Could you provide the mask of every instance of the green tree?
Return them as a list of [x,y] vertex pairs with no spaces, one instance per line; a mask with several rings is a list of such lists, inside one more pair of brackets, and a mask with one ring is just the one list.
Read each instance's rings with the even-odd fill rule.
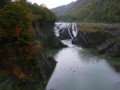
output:
[[30,24],[30,13],[29,9],[26,4],[22,2],[18,3],[11,3],[13,2],[9,3],[0,11],[0,28],[1,26],[0,32],[2,30],[6,30],[7,34],[8,33],[11,37],[14,32],[15,32],[15,28],[18,27],[22,28],[22,31],[24,31],[28,29]]
[[9,2],[11,2],[11,0],[0,0],[0,9],[1,9]]
[[55,22],[56,20],[56,15],[47,8],[45,7],[40,6],[35,3],[36,4],[30,4],[29,2],[29,7],[31,10],[33,15],[37,16],[37,21],[38,19],[41,24],[49,22]]

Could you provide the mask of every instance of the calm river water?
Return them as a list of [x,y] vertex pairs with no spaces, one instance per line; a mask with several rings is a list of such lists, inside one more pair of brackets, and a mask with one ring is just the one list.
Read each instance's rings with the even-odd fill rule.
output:
[[57,62],[58,62],[56,67],[53,73],[53,74],[50,79],[46,88],[46,90],[120,90],[120,74],[115,71],[112,67],[106,60],[95,55],[91,51],[87,49],[83,49],[74,45],[71,44],[71,40],[64,40],[63,43],[68,45],[69,47],[61,49],[58,51],[57,52],[54,56]]

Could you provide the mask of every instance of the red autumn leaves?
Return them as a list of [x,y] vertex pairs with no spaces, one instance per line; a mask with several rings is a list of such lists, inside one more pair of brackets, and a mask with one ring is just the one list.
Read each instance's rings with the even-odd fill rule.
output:
[[20,36],[20,32],[22,31],[22,28],[18,26],[16,26],[15,31],[13,34],[13,36],[18,37]]
[[[22,27],[18,26],[16,26],[14,31],[12,35],[14,37],[19,37],[22,30]],[[2,29],[1,31],[0,29],[0,33],[4,36],[8,36],[8,31],[4,29]]]

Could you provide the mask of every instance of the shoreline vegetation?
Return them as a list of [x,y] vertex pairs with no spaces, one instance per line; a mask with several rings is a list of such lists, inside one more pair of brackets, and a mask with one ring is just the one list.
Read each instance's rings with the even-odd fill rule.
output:
[[51,42],[52,38],[50,37],[54,37],[56,43],[61,41],[57,41],[57,39],[54,35],[52,31],[54,24],[56,20],[56,15],[48,9],[45,7],[40,6],[36,4],[32,4],[28,2],[25,1],[27,0],[19,0],[15,2],[12,2],[12,0],[0,0],[0,50],[0,90],[44,90],[49,78],[51,75],[56,65],[56,62],[53,57],[48,56],[43,53],[44,48],[52,48],[62,47],[62,44],[60,47],[60,44],[56,44],[52,47],[51,47],[51,43],[47,40],[48,37]]

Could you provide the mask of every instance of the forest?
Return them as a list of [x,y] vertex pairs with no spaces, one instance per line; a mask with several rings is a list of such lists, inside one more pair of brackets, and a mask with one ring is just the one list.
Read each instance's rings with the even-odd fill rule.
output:
[[[45,24],[49,23],[53,23],[56,21],[56,17],[55,14],[45,7],[40,6],[36,4],[34,4],[27,2],[24,0],[17,0],[14,2],[11,1],[13,0],[0,0],[0,90],[27,90],[33,90],[33,88],[36,90],[39,88],[39,90],[43,87],[44,87],[43,82],[46,81],[41,75],[38,65],[36,64],[37,60],[37,57],[39,62],[44,62],[45,59],[42,57],[44,57],[41,53],[43,49],[43,47],[42,43],[38,37],[37,39],[36,33],[36,29],[35,31],[34,25],[37,23],[42,26],[48,26]],[[50,73],[49,69],[48,71],[45,71]],[[39,78],[39,82],[38,80]]]
[[78,0],[75,2],[73,2],[67,5],[61,6],[53,9],[51,10],[57,14],[59,19],[57,20],[64,21],[69,21],[84,22],[99,22],[114,23],[119,23],[120,21],[120,4],[119,6],[120,1],[118,0]]

